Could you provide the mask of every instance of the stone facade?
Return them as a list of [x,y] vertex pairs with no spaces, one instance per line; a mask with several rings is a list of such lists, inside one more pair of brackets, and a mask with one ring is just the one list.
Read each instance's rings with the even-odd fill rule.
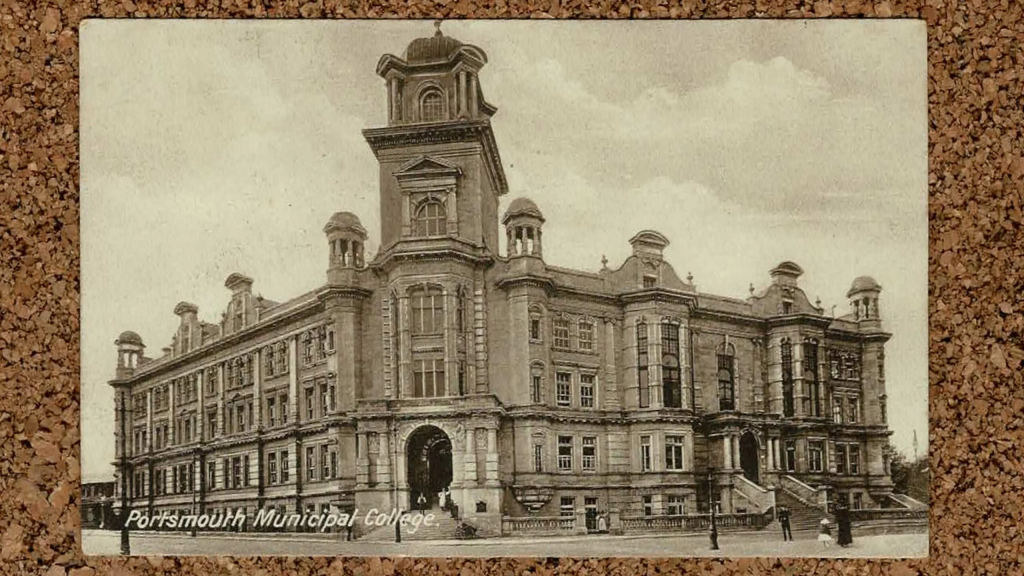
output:
[[[891,489],[886,460],[884,345],[890,336],[881,328],[877,282],[861,276],[848,292],[852,311],[841,317],[828,316],[799,289],[800,266],[786,261],[770,271],[771,283],[741,300],[702,293],[662,258],[669,239],[653,230],[632,237],[633,253],[620,266],[590,273],[549,266],[543,258],[543,213],[525,197],[514,201],[499,222],[498,203],[508,188],[489,119],[497,110],[485,101],[476,74],[488,61],[483,51],[439,34],[413,41],[403,57],[384,55],[376,68],[387,88],[388,126],[363,131],[380,164],[381,249],[371,260],[363,254],[367,233],[355,215],[341,211],[323,229],[331,251],[324,285],[281,304],[253,295],[253,279],[237,273],[228,277],[229,303],[219,324],[200,321],[197,307],[184,301],[175,308],[181,326],[159,358],[148,358],[141,337],[126,331],[117,340],[117,475],[133,509],[213,511],[275,509],[293,511],[416,507],[419,494],[448,486],[461,516],[485,533],[501,530],[501,516],[574,516],[589,509],[637,516],[704,511],[713,500],[726,512],[758,509],[747,484],[769,487],[783,484],[844,494],[856,507],[880,507]],[[508,249],[498,249],[502,225]]]

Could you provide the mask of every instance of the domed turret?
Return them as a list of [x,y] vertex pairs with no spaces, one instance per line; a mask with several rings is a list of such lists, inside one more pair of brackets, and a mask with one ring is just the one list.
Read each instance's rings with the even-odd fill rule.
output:
[[329,268],[362,268],[364,264],[364,250],[367,233],[360,220],[356,215],[350,212],[338,212],[333,215],[325,226],[324,231],[330,245],[330,253]]
[[525,197],[521,197],[516,199],[511,203],[502,220],[506,228],[507,238],[507,257],[526,256],[542,257],[541,228],[544,220],[542,213],[533,201]]
[[854,280],[847,294],[855,321],[875,321],[880,320],[879,303],[879,294],[882,288],[874,278],[867,276],[860,276]]
[[114,342],[117,347],[118,355],[118,360],[116,373],[118,378],[123,378],[131,375],[134,370],[141,364],[145,347],[142,338],[135,331],[123,331]]
[[462,42],[443,34],[438,26],[434,36],[414,39],[408,46],[403,56],[408,64],[417,64],[446,61],[463,46]]

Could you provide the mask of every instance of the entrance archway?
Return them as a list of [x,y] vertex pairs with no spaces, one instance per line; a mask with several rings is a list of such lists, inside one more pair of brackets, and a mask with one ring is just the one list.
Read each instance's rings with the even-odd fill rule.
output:
[[748,431],[741,436],[740,441],[740,463],[744,476],[752,482],[759,484],[759,452],[757,439],[752,432]]
[[420,508],[419,499],[421,493],[426,501],[422,505],[429,509],[438,505],[438,493],[450,486],[453,476],[452,469],[452,444],[446,433],[438,427],[428,425],[417,429],[410,437],[407,446],[407,469],[409,488],[409,509]]

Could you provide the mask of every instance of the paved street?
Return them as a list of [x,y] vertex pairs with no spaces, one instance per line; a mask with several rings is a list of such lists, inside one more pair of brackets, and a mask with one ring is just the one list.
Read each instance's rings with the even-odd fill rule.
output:
[[[730,556],[782,557],[795,556],[828,557],[924,557],[928,555],[928,535],[924,533],[902,534],[855,537],[854,545],[845,549],[834,545],[826,549],[818,542],[814,533],[797,533],[795,542],[782,542],[776,533],[722,534],[719,539],[720,551],[711,552],[707,535],[631,536],[593,536],[531,539],[513,538],[448,542],[368,543],[338,541],[298,536],[200,536],[196,538],[174,534],[132,533],[132,553],[139,555],[239,555],[366,556],[452,556],[485,557],[533,556],[542,557],[568,555],[580,557],[633,556],[647,557],[670,556]],[[87,554],[114,555],[119,551],[119,533],[108,531],[83,530],[83,548]]]

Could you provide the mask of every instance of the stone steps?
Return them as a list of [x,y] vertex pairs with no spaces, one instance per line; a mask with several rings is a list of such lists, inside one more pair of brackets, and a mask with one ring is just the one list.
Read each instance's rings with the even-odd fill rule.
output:
[[[403,541],[458,540],[458,528],[459,522],[451,517],[449,513],[438,509],[427,511],[435,516],[431,525],[420,525],[415,532],[410,533],[411,525],[403,527],[401,537]],[[395,528],[393,524],[376,528],[359,538],[360,541],[373,542],[395,542]]]

